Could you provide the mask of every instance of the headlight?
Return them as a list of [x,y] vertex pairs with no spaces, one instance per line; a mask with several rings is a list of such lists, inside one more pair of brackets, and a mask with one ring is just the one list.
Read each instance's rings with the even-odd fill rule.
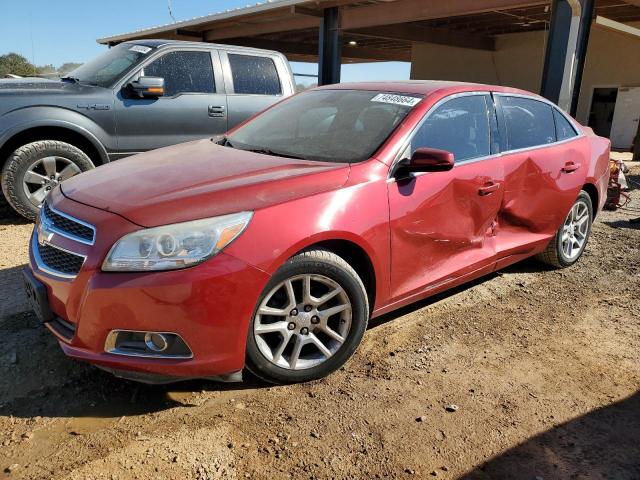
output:
[[141,230],[124,236],[112,247],[102,266],[103,271],[154,271],[180,269],[200,263],[218,253],[243,232],[252,217],[252,212],[241,212],[241,213]]

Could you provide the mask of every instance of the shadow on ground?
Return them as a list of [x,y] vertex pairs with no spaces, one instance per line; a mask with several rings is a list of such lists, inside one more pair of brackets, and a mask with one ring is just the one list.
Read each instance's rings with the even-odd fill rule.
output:
[[0,304],[0,319],[9,316],[21,313],[28,310],[29,306],[23,283],[22,271],[24,265],[6,268],[0,270],[0,290],[2,293],[2,301]]
[[0,225],[18,225],[27,224],[32,222],[19,215],[6,201],[3,195],[0,192]]
[[542,479],[581,479],[592,478],[627,480],[640,478],[640,391],[625,400],[600,408],[531,438],[484,463],[474,470],[461,477],[462,480]]
[[405,315],[437,303],[462,292],[472,289],[504,274],[533,273],[537,273],[554,270],[552,268],[532,258],[529,258],[499,271],[482,277],[459,286],[411,304],[389,313],[373,319],[369,321],[369,328],[376,328]]
[[[619,220],[607,222],[602,222],[613,228],[620,229],[627,229],[640,230],[640,209],[637,214],[639,221],[632,223],[627,220]],[[629,217],[632,218],[634,217]]]

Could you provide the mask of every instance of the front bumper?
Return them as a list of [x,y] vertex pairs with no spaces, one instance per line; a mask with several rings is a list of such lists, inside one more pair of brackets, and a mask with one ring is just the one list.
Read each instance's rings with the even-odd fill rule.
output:
[[[76,278],[60,278],[39,268],[34,257],[33,246],[30,255],[30,267],[35,277],[46,286],[49,304],[55,315],[74,328],[71,336],[62,335],[55,322],[46,324],[59,341],[65,355],[120,373],[133,372],[128,378],[195,378],[223,376],[237,372],[244,367],[246,337],[250,320],[259,295],[269,279],[268,274],[224,252],[201,264],[187,269],[163,272],[131,273],[102,272],[100,266],[109,248],[117,238],[138,227],[117,216],[62,198],[57,198],[59,208],[76,217],[93,222],[97,227],[96,244],[83,251],[88,256]],[[115,329],[129,330],[174,332],[182,337],[193,353],[193,357],[188,359],[147,358],[112,354],[105,351],[105,342],[109,333]],[[110,228],[101,228],[108,224]]]

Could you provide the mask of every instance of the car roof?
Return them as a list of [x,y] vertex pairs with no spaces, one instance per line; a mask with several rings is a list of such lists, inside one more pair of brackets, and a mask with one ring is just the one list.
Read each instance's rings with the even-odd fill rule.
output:
[[470,91],[486,91],[502,93],[515,93],[540,98],[539,95],[524,90],[508,87],[464,82],[433,80],[406,80],[402,81],[355,82],[342,83],[318,87],[318,89],[344,89],[367,90],[412,94],[421,94],[427,96],[433,94],[446,95]]

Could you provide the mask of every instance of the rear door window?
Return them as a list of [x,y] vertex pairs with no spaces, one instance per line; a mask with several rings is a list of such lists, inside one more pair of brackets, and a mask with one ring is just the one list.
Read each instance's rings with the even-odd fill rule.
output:
[[556,135],[553,108],[548,104],[537,100],[519,97],[500,96],[500,103],[504,119],[506,134],[506,150],[513,150],[550,144],[556,142]]
[[554,107],[553,112],[555,122],[556,136],[558,141],[565,140],[574,137],[578,135],[575,129],[564,115],[556,109]]
[[234,93],[239,94],[278,95],[282,93],[280,82],[276,66],[272,58],[259,56],[235,54],[229,53],[228,57],[231,70],[234,88]]
[[411,155],[416,149],[424,147],[445,150],[453,153],[456,162],[463,161],[490,155],[491,151],[490,142],[490,127],[486,101],[484,95],[469,95],[452,99],[447,101],[428,114],[426,119],[418,129],[411,141]]
[[155,60],[150,64],[144,67],[144,75],[162,77],[165,81],[165,96],[173,96],[184,93],[215,93],[215,82],[210,52],[199,51],[170,52]]

